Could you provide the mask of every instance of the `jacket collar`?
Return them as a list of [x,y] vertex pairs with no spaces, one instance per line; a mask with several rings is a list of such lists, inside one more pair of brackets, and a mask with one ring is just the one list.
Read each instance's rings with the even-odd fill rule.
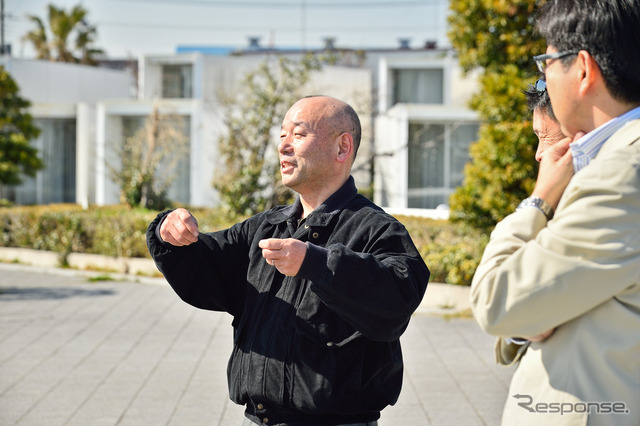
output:
[[629,124],[640,119],[640,107],[637,107],[619,116],[612,119],[585,135],[575,142],[571,143],[570,146],[572,153],[575,173],[588,165],[598,154],[601,149],[606,145],[615,145],[608,142],[613,136]]
[[640,138],[640,119],[636,119],[625,124],[622,128],[612,135],[602,147],[602,148],[598,154],[616,150],[637,142]]
[[[310,225],[326,225],[333,215],[343,209],[357,194],[357,189],[353,178],[351,175],[345,183],[306,218],[306,223]],[[278,207],[266,213],[267,220],[272,224],[276,224],[284,222],[290,219],[297,220],[301,217],[303,209],[299,196],[292,205],[284,207]]]

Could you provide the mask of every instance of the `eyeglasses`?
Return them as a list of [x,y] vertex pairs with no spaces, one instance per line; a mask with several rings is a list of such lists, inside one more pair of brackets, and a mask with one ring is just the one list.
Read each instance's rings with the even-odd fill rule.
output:
[[533,59],[536,63],[538,69],[541,73],[545,73],[547,65],[546,61],[550,59],[557,59],[565,57],[571,55],[576,54],[580,51],[563,51],[549,54],[545,54],[534,56]]
[[534,83],[534,87],[537,92],[545,92],[546,90],[546,81],[541,79],[539,79]]

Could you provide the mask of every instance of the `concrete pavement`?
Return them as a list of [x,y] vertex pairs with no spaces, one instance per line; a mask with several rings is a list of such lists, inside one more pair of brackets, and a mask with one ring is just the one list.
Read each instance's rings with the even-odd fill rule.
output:
[[[198,310],[182,302],[162,279],[124,277],[117,281],[88,281],[89,274],[75,271],[0,264],[0,425],[241,425],[244,409],[229,401],[226,383],[226,366],[232,343],[231,317],[226,314]],[[379,426],[436,425],[498,425],[513,368],[497,367],[493,361],[493,338],[483,333],[472,318],[444,318],[426,305],[413,318],[402,340],[406,367],[403,391],[397,404],[384,410]],[[434,286],[427,289],[426,299],[436,295],[444,289]]]

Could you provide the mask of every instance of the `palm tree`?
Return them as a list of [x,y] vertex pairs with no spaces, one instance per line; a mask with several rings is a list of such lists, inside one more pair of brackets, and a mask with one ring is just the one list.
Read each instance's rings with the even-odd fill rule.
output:
[[[36,51],[38,59],[45,59],[53,61],[79,63],[96,65],[95,57],[104,53],[102,49],[96,48],[91,46],[95,39],[97,32],[95,26],[90,25],[85,19],[89,12],[80,5],[74,6],[68,14],[63,8],[48,4],[48,22],[49,30],[48,32],[42,19],[35,15],[26,15],[37,27],[24,35],[23,40],[31,42]],[[75,40],[73,45],[69,46],[69,39],[74,34]]]

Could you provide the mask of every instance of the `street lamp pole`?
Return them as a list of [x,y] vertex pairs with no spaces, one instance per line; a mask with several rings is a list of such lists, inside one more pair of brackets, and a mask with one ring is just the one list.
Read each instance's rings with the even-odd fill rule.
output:
[[0,0],[0,54],[4,55],[5,51],[5,39],[4,35],[5,31],[5,21],[4,4],[4,0]]

